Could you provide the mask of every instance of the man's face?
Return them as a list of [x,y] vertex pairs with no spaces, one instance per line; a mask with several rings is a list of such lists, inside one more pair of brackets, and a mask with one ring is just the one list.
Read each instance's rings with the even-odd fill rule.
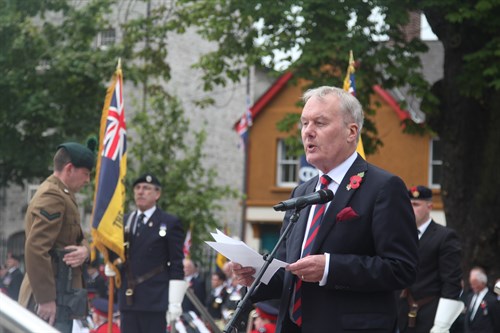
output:
[[211,278],[211,284],[212,288],[215,288],[223,284],[224,281],[220,279],[218,275],[214,274],[213,274]]
[[90,175],[91,171],[84,167],[77,168],[71,163],[67,165],[68,169],[68,176],[66,179],[65,183],[70,190],[75,193],[81,190],[84,186],[88,184],[90,180]]
[[414,211],[417,227],[421,226],[423,224],[430,219],[430,212],[432,208],[432,203],[431,201],[421,200],[411,200],[411,203]]
[[19,266],[19,262],[15,259],[9,256],[6,261],[6,265],[7,269],[9,269],[13,267],[17,267]]
[[134,186],[134,197],[136,206],[143,212],[153,207],[156,203],[159,198],[161,193],[160,189],[151,184],[145,183],[139,183]]
[[194,274],[195,272],[195,267],[192,261],[188,260],[184,260],[183,264],[184,272],[185,276],[190,276]]
[[326,173],[341,163],[355,151],[358,128],[356,124],[350,121],[346,124],[339,106],[338,97],[332,95],[328,95],[321,99],[315,96],[311,97],[304,106],[301,117],[301,134],[307,161],[320,170]]
[[474,273],[471,273],[470,276],[469,280],[470,286],[474,293],[478,293],[485,288],[484,283],[481,282]]

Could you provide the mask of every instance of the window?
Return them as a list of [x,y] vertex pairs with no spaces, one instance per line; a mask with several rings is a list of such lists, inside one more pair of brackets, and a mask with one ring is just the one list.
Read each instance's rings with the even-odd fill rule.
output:
[[441,183],[442,171],[442,149],[440,140],[437,138],[431,139],[430,150],[430,168],[429,177],[430,187],[440,187]]
[[293,187],[297,185],[298,179],[299,159],[291,155],[288,150],[287,146],[284,139],[280,139],[278,143],[277,162],[277,186],[284,187]]
[[28,205],[36,192],[39,186],[40,185],[32,184],[28,184],[27,189],[27,203]]
[[116,37],[116,33],[114,28],[110,28],[100,32],[98,35],[97,43],[98,47],[102,48],[106,48],[107,46],[112,45],[115,43]]

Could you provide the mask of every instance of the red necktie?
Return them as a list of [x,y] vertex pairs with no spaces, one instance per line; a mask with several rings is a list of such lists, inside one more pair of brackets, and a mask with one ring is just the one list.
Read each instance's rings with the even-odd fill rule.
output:
[[[326,203],[324,204],[317,204],[314,213],[310,226],[309,230],[302,254],[302,257],[309,255],[315,238],[317,234],[322,221],[322,218],[326,209]],[[292,317],[294,321],[298,326],[302,326],[301,298],[302,279],[296,279],[295,288],[295,293],[294,304],[292,312]],[[326,174],[320,177],[320,182],[321,184],[320,189],[327,189],[329,183],[331,182],[331,178]]]

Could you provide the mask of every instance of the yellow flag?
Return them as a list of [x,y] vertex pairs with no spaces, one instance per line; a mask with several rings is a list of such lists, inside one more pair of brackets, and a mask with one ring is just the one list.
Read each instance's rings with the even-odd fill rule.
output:
[[[355,64],[352,50],[351,49],[349,56],[349,62],[346,75],[344,80],[343,89],[348,92],[355,96],[356,95],[355,76]],[[365,159],[365,155],[361,137],[360,137],[358,142],[357,149],[358,154]]]

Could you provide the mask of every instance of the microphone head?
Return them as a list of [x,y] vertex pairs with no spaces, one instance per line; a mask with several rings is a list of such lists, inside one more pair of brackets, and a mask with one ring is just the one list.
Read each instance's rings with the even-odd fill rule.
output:
[[319,194],[321,199],[319,203],[321,204],[326,203],[332,200],[334,196],[333,191],[328,189],[322,189],[324,190],[319,190],[318,193]]

